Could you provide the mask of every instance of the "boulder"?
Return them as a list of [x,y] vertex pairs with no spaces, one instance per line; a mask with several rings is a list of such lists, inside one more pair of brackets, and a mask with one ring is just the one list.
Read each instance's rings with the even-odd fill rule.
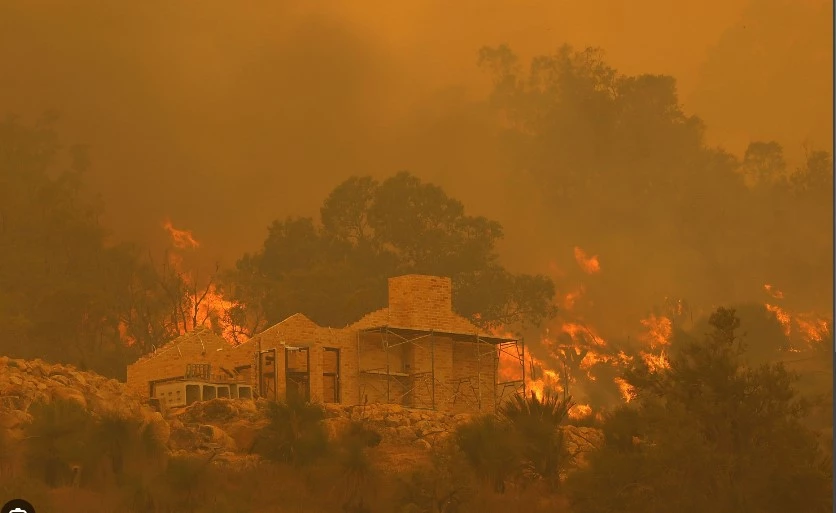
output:
[[198,430],[204,441],[218,446],[228,451],[233,452],[237,450],[237,447],[235,442],[227,433],[217,426],[211,425],[200,425]]
[[73,401],[77,403],[81,406],[86,409],[88,405],[87,399],[83,393],[77,389],[64,385],[58,385],[49,389],[50,398],[53,400],[60,400]]
[[225,431],[233,441],[235,445],[240,452],[248,452],[252,448],[261,429],[266,425],[265,421],[255,423],[244,420],[238,420],[224,426]]

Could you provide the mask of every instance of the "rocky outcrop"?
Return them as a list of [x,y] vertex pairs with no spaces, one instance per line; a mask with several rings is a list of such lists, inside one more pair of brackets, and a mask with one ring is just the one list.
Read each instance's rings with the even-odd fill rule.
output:
[[70,366],[51,364],[38,360],[25,361],[0,357],[0,427],[13,436],[19,436],[22,429],[31,420],[30,407],[35,402],[49,403],[58,400],[74,401],[85,408],[95,417],[110,415],[139,421],[143,427],[150,424],[159,440],[167,443],[169,436],[169,427],[161,415],[145,405],[126,391],[124,384],[93,373],[80,371]]
[[342,429],[353,421],[360,421],[381,434],[385,442],[417,445],[428,449],[453,433],[456,427],[472,418],[471,414],[452,414],[428,410],[408,409],[398,405],[374,404],[361,406],[326,405],[326,424],[332,437],[338,436]]
[[[155,411],[129,392],[122,383],[92,373],[82,372],[67,366],[49,364],[39,360],[25,361],[0,357],[0,435],[9,434],[20,437],[26,424],[32,419],[28,409],[36,401],[50,402],[58,399],[74,401],[88,409],[95,416],[116,415],[140,421],[142,426],[152,426],[160,440],[166,443],[171,454],[205,457],[217,465],[233,468],[246,468],[257,464],[258,458],[250,453],[258,434],[268,423],[266,413],[267,401],[216,399],[166,411],[162,414]],[[359,421],[382,436],[384,445],[399,453],[427,451],[450,437],[457,427],[473,418],[472,414],[453,414],[427,410],[408,409],[398,405],[373,404],[364,406],[329,405],[325,405],[325,424],[331,439],[337,439],[352,422]],[[586,455],[603,443],[603,437],[597,429],[565,426],[563,430],[568,451],[581,463]]]

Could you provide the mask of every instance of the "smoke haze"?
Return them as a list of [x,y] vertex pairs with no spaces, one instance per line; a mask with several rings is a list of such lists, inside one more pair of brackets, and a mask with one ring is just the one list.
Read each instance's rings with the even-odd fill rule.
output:
[[[751,140],[775,140],[784,145],[792,168],[801,161],[803,144],[829,150],[832,133],[832,3],[823,1],[735,0],[696,2],[594,0],[590,2],[497,0],[372,2],[202,2],[199,7],[187,2],[28,1],[12,0],[0,4],[0,113],[12,112],[31,120],[50,108],[60,112],[63,141],[88,144],[92,151],[91,189],[102,193],[107,209],[106,223],[121,237],[156,246],[167,240],[161,225],[167,219],[194,232],[207,260],[220,259],[226,264],[260,245],[271,220],[289,215],[315,215],[326,193],[350,175],[367,173],[381,178],[404,168],[443,187],[474,213],[497,219],[506,229],[503,257],[510,267],[529,272],[550,272],[549,262],[561,269],[573,266],[576,241],[560,240],[538,201],[538,184],[508,172],[495,139],[500,124],[486,101],[491,81],[475,64],[480,46],[507,43],[523,58],[552,52],[563,44],[603,47],[608,63],[624,74],[652,73],[674,75],[685,110],[706,120],[709,141],[740,155]],[[608,269],[608,255],[600,254],[602,274],[630,269]]]

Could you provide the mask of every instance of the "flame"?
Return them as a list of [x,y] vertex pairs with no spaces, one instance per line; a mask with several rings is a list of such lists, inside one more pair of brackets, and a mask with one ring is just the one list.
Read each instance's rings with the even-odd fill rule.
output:
[[579,247],[574,247],[574,253],[575,259],[582,270],[588,274],[594,274],[600,272],[600,264],[597,255],[595,256],[588,257],[584,250]]
[[576,404],[570,409],[568,413],[569,417],[576,420],[584,418],[590,416],[592,413],[592,409],[590,405],[586,404]]
[[[196,290],[195,281],[192,273],[183,271],[183,255],[171,250],[168,254],[169,264],[179,272],[186,283],[191,289],[187,298],[191,308],[191,312],[184,321],[178,321],[178,331],[182,334],[201,326],[208,326],[219,330],[222,337],[231,343],[240,343],[240,334],[236,332],[229,316],[231,309],[239,305],[235,302],[225,299],[218,290],[215,284],[211,283],[201,289]],[[173,247],[182,250],[199,248],[200,244],[190,231],[175,228],[170,221],[166,221],[162,226],[169,234]]]
[[562,303],[564,310],[574,310],[577,300],[584,294],[585,290],[584,286],[580,286],[579,288],[566,294],[563,299]]
[[668,346],[673,332],[673,325],[671,319],[661,316],[652,315],[640,321],[642,325],[648,330],[643,334],[642,339],[651,349],[655,349]]
[[626,380],[620,377],[613,378],[616,385],[617,385],[622,396],[624,401],[628,403],[635,398],[635,390],[633,386],[629,384]]
[[201,245],[194,237],[190,231],[176,229],[169,219],[163,223],[163,227],[168,233],[175,248],[182,249],[195,249]]
[[[664,309],[639,320],[640,329],[638,335],[641,345],[634,356],[610,348],[606,340],[590,325],[582,319],[580,306],[589,307],[591,303],[581,300],[586,293],[585,285],[581,283],[558,296],[557,304],[562,306],[560,318],[549,322],[540,335],[540,346],[552,362],[561,362],[562,368],[550,370],[543,362],[529,353],[526,356],[525,384],[527,391],[541,398],[546,389],[559,393],[567,393],[582,400],[569,415],[575,419],[602,414],[589,404],[584,404],[585,387],[596,380],[596,371],[602,364],[617,370],[630,367],[635,359],[640,359],[651,372],[657,373],[671,368],[670,351],[676,323],[689,321],[681,318],[692,310],[681,298],[665,297]],[[774,304],[767,304],[766,308],[775,315],[791,342],[792,351],[801,351],[804,343],[809,348],[829,337],[832,329],[832,319],[811,313],[804,314],[792,313]],[[523,380],[519,358],[505,358],[501,363],[499,376],[505,380]],[[578,265],[590,275],[601,271],[597,256],[590,257],[580,248],[575,247],[575,257]],[[611,380],[624,402],[636,400],[636,389],[620,375]],[[763,289],[776,299],[784,299],[784,293],[768,283]],[[556,265],[549,263],[555,271]]]
[[763,287],[766,293],[776,299],[784,299],[784,294],[779,290],[770,284],[765,284]]
[[639,353],[651,372],[658,372],[670,368],[670,363],[665,351],[657,354],[643,351]]
[[640,339],[648,348],[639,352],[640,356],[651,372],[656,372],[671,367],[666,352],[666,348],[670,345],[673,332],[673,324],[670,318],[652,314],[647,318],[639,321],[646,331],[640,335]]
[[780,324],[786,336],[788,337],[791,335],[792,325],[792,320],[790,316],[786,311],[779,307],[775,305],[769,304],[765,304],[766,309],[774,314],[776,318]]
[[[547,389],[557,393],[562,392],[563,388],[560,383],[559,377],[555,371],[547,368],[543,362],[528,352],[524,355],[526,361],[522,361],[523,354],[500,350],[497,374],[497,379],[501,383],[523,382],[527,394],[533,393],[537,398],[542,398]],[[502,326],[489,329],[491,336],[513,339],[519,338]]]
[[794,318],[798,330],[803,338],[808,342],[812,344],[817,343],[823,343],[825,336],[832,330],[832,322],[826,318],[820,317],[812,313],[800,314]]
[[765,308],[775,316],[788,340],[790,352],[797,352],[807,349],[811,349],[823,342],[827,334],[831,333],[832,325],[832,319],[813,312],[799,313],[791,313],[780,307],[770,304],[764,304]]

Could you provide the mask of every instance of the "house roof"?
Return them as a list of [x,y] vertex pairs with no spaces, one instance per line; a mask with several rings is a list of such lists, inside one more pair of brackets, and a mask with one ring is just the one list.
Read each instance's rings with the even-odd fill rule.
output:
[[436,311],[430,318],[421,320],[417,322],[409,322],[411,319],[402,316],[392,315],[389,308],[382,308],[367,315],[345,328],[350,330],[370,332],[387,330],[404,335],[426,333],[432,333],[451,336],[455,338],[464,338],[477,339],[491,343],[498,343],[516,341],[515,338],[498,337],[487,332],[460,315],[450,312]]
[[186,345],[200,345],[207,350],[215,350],[233,347],[224,339],[205,327],[199,327],[178,337],[149,353],[139,358],[135,363],[139,363],[153,359],[167,353],[176,352],[179,347]]

